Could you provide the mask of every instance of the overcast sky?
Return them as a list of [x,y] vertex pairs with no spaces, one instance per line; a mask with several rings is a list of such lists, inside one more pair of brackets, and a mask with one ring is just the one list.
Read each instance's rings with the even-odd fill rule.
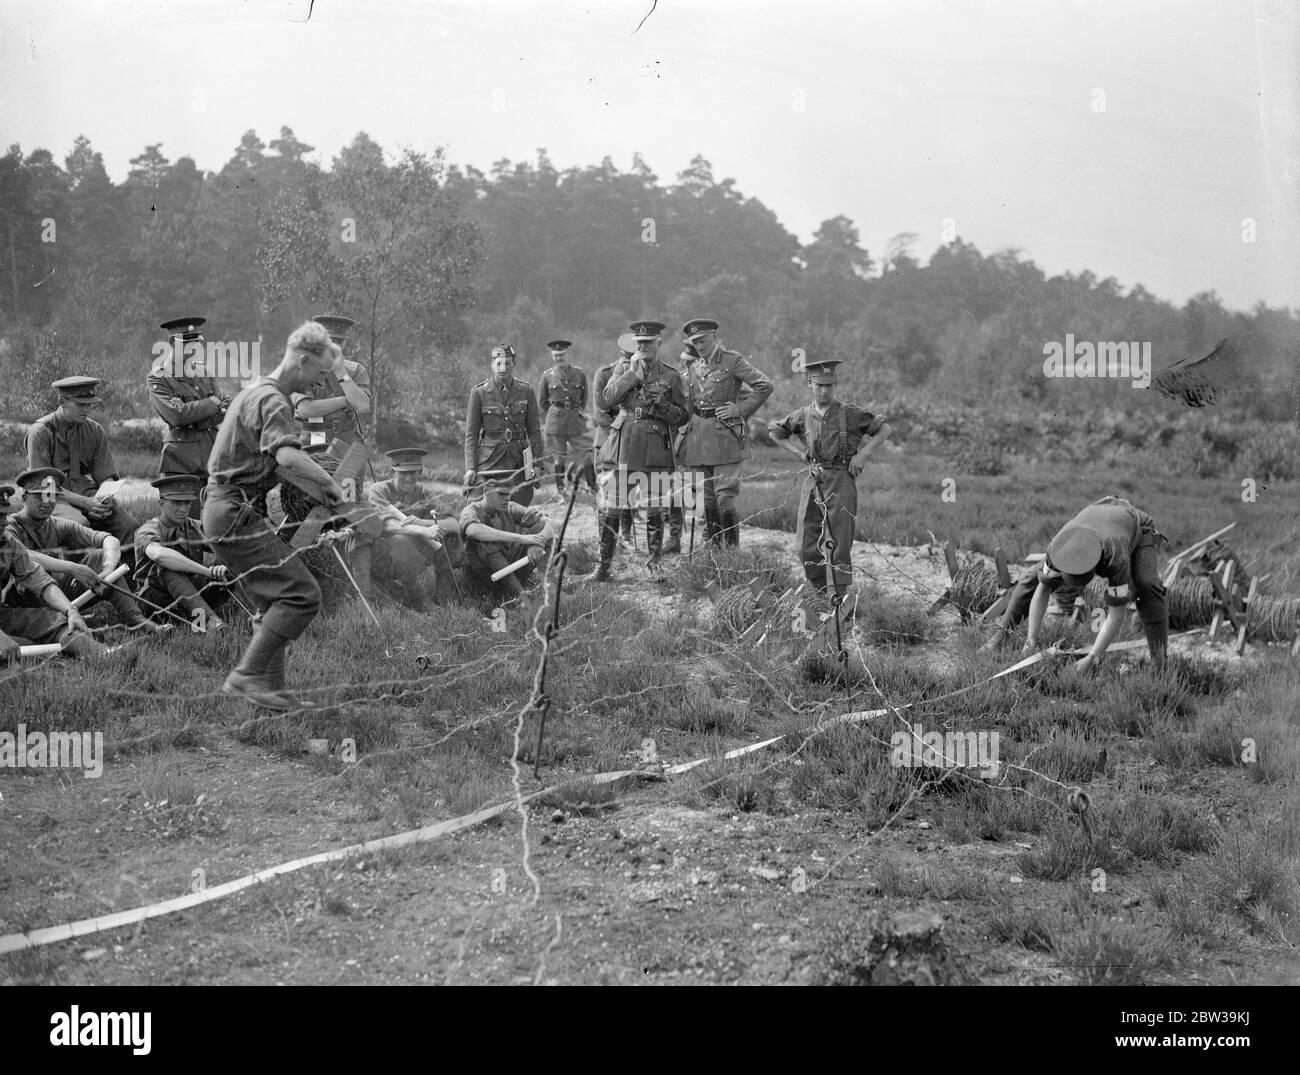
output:
[[77,134],[87,134],[116,180],[147,143],[216,171],[251,127],[268,143],[287,124],[324,164],[362,129],[388,149],[445,147],[449,160],[486,169],[499,158],[530,159],[544,146],[557,168],[597,163],[606,155],[625,170],[636,151],[668,182],[699,152],[806,242],[821,220],[843,213],[854,221],[875,258],[897,232],[916,231],[923,258],[940,243],[945,220],[984,252],[1016,246],[1049,273],[1090,270],[1177,302],[1210,288],[1236,309],[1264,302],[1300,308],[1300,9],[1292,0],[947,0],[661,0],[637,31],[653,0],[415,2],[408,0],[316,0],[308,20],[309,0],[0,0],[0,144],[48,148],[62,161]]

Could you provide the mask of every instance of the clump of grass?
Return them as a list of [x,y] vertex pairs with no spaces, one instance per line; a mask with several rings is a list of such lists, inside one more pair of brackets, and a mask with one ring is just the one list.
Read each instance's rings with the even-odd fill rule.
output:
[[1052,939],[1052,952],[1061,967],[1068,970],[1089,985],[1142,985],[1151,975],[1170,970],[1176,966],[1176,955],[1168,935],[1142,924],[1109,920],[1097,914],[1083,920],[1073,929],[1063,925]]
[[1057,814],[1049,805],[1024,794],[1012,784],[996,788],[980,783],[969,783],[952,799],[939,805],[935,812],[937,824],[956,841],[976,840],[1001,841],[1016,833],[1037,834]]
[[703,595],[707,586],[712,582],[720,592],[739,585],[749,585],[753,580],[776,596],[795,585],[793,570],[795,565],[786,557],[763,548],[731,547],[716,549],[700,548],[700,536],[697,532],[697,547],[693,556],[679,560],[674,570],[674,580],[684,593],[697,596]]
[[992,911],[988,919],[989,932],[993,939],[1001,943],[1013,943],[1031,951],[1050,952],[1053,946],[1053,933],[1058,921],[1057,917],[1032,908],[1018,908],[1008,899],[1004,898],[1003,902]]
[[925,608],[913,599],[909,600],[887,594],[878,586],[874,584],[861,588],[853,603],[855,619],[870,645],[913,645],[933,639],[937,631],[936,622],[928,616]]
[[1141,795],[1128,800],[1110,819],[1108,830],[1134,857],[1166,864],[1173,861],[1179,853],[1197,853],[1213,849],[1218,842],[1217,832],[1207,819],[1199,815],[1190,807],[1177,801],[1159,797]]
[[563,784],[547,795],[535,800],[539,806],[549,809],[560,809],[569,814],[593,815],[616,808],[618,800],[617,792],[611,783],[596,783],[590,780],[579,779]]
[[758,760],[747,758],[739,762],[715,761],[698,767],[694,772],[694,785],[687,798],[696,798],[742,812],[775,813],[777,808],[775,771]]
[[1033,752],[1028,762],[1036,770],[1053,779],[1067,783],[1087,783],[1097,772],[1104,772],[1104,751],[1098,749],[1095,744],[1069,733],[1056,735],[1044,748]]
[[1105,839],[1094,841],[1085,834],[1077,822],[1057,817],[1045,827],[1043,846],[1022,852],[1017,858],[1020,868],[1026,876],[1055,881],[1087,877],[1092,869],[1099,867],[1110,872],[1121,867],[1123,859]]
[[1208,897],[1212,907],[1241,921],[1254,934],[1266,933],[1270,925],[1290,941],[1297,929],[1296,916],[1299,909],[1295,861],[1270,844],[1269,831],[1240,833],[1222,843],[1196,884]]

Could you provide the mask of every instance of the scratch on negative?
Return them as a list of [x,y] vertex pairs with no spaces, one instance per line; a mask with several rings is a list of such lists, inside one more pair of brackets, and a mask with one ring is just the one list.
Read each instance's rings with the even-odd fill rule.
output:
[[644,23],[654,11],[657,6],[657,0],[652,0],[652,4],[651,8],[642,19],[634,31],[633,34],[639,31]]

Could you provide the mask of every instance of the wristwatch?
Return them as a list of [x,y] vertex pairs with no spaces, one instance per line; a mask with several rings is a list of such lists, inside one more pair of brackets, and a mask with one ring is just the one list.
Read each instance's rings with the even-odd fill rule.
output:
[[337,378],[340,383],[344,383],[349,381],[352,379],[350,375],[346,373]]

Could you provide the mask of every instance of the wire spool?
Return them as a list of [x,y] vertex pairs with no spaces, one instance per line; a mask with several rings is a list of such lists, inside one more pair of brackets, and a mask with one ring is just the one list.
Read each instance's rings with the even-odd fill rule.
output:
[[714,609],[717,622],[733,637],[740,635],[758,620],[760,611],[756,605],[754,596],[749,587],[741,585],[729,588],[717,596]]
[[996,572],[981,561],[961,566],[952,579],[950,601],[961,613],[977,616],[981,614],[997,600],[1001,591]]

